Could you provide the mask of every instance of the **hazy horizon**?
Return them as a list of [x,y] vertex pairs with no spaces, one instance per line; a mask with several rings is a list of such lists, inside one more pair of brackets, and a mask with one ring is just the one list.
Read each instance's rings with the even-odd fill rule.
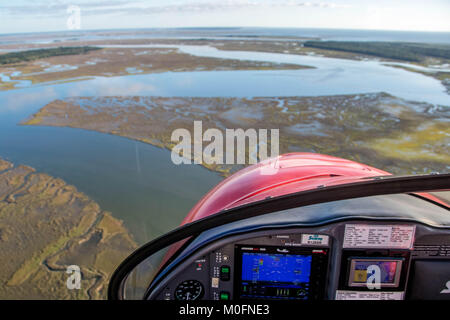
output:
[[224,29],[222,30],[231,29],[282,29],[289,30],[287,29],[298,30],[318,30],[324,31],[328,30],[345,31],[357,31],[380,32],[409,33],[450,33],[450,31],[410,30],[375,29],[342,28],[323,28],[317,27],[313,28],[303,27],[277,27],[255,26],[187,26],[185,27],[151,27],[133,28],[129,27],[97,29],[77,29],[73,30],[67,29],[40,31],[9,32],[5,33],[0,32],[0,36],[8,35],[23,34],[55,33],[64,33],[91,32],[114,31],[129,31],[136,30],[140,31],[151,30],[202,30]]

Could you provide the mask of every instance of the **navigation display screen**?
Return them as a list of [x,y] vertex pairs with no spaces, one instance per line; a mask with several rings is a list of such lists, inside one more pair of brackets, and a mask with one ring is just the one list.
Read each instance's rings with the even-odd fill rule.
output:
[[327,249],[321,250],[309,250],[291,249],[272,247],[242,247],[238,249],[239,260],[235,270],[238,270],[237,281],[237,290],[236,294],[239,298],[258,299],[291,299],[304,300],[316,297],[323,286],[316,288],[311,283],[321,283],[323,274],[327,271],[323,265],[327,263]]
[[273,254],[243,253],[242,260],[242,280],[255,282],[260,281],[277,282],[294,283],[292,284],[305,283],[309,283],[311,269],[312,255],[293,255]]
[[[351,262],[349,278],[349,286],[357,287],[367,285],[368,280],[372,282],[379,279],[381,287],[394,287],[398,286],[402,263],[402,259],[357,259],[353,258]],[[369,280],[370,276],[375,280]]]

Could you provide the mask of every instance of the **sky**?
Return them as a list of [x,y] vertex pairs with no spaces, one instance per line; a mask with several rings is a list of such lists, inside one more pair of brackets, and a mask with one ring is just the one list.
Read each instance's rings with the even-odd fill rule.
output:
[[[317,0],[304,1],[300,0],[151,0],[145,1],[103,0],[0,0],[0,33],[10,33],[56,31],[64,31],[76,27],[82,30],[140,28],[208,27],[233,27],[237,26],[260,27],[358,29],[420,31],[450,31],[450,0],[331,0],[327,1]],[[80,20],[74,19],[78,7]],[[70,6],[75,6],[75,10],[67,11]]]

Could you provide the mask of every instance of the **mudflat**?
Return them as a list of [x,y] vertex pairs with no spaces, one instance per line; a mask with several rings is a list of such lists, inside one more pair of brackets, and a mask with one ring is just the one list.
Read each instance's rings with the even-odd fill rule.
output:
[[[138,246],[122,223],[108,212],[101,210],[97,203],[91,200],[73,186],[67,184],[62,180],[36,171],[30,167],[21,165],[15,166],[10,162],[0,159],[0,258],[2,265],[0,272],[0,299],[106,299],[107,282],[115,267]],[[66,272],[69,265],[79,265],[82,276],[80,289],[68,289],[66,283],[69,276]]]

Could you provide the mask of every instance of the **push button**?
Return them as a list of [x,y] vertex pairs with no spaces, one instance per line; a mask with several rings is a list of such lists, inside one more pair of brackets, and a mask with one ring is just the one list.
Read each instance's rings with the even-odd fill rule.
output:
[[220,300],[229,300],[230,298],[230,294],[227,292],[220,292]]
[[230,267],[228,266],[221,266],[220,269],[220,280],[225,281],[229,281],[230,279]]

